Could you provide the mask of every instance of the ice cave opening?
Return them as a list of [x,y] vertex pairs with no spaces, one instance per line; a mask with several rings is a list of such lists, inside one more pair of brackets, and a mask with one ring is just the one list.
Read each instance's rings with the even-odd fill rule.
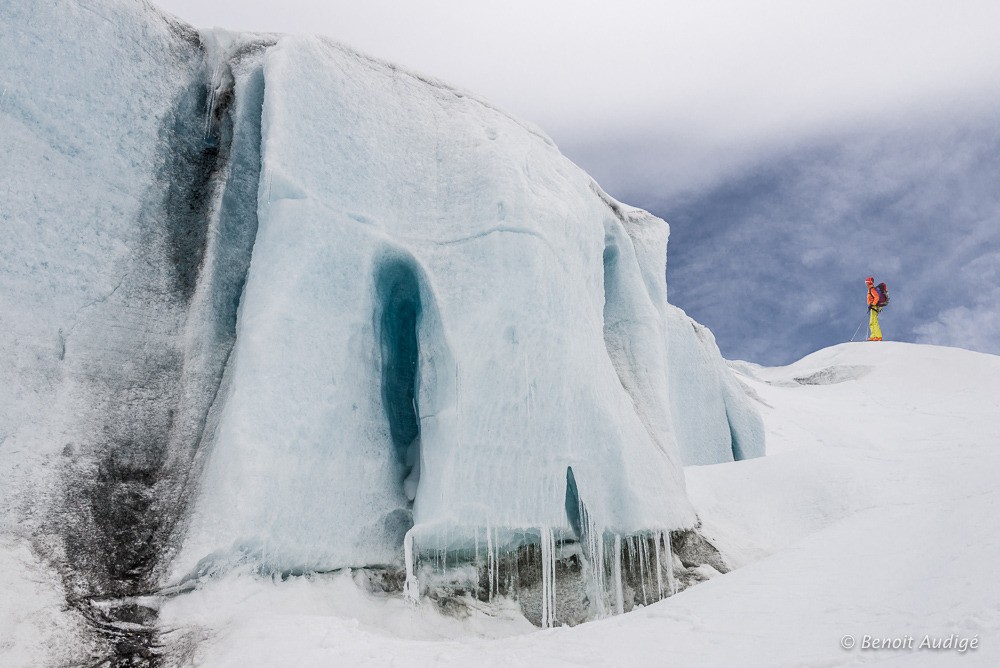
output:
[[418,332],[422,311],[420,288],[416,273],[410,263],[399,258],[381,264],[376,273],[377,325],[381,356],[381,390],[383,406],[389,423],[390,433],[396,455],[403,468],[403,488],[411,505],[415,497],[420,475],[420,433],[418,401],[419,373],[419,341]]

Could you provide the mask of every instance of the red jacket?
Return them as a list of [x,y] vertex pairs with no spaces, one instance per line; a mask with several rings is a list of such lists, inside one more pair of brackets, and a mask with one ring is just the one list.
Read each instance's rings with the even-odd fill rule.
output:
[[868,288],[867,302],[869,307],[877,306],[879,299],[879,294],[877,288],[873,285]]

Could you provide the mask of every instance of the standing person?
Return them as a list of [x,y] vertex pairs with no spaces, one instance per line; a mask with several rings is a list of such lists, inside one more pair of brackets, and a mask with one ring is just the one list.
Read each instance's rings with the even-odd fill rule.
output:
[[878,316],[881,309],[879,306],[880,297],[877,289],[874,284],[874,278],[869,276],[866,280],[867,290],[867,300],[869,311],[869,341],[882,341],[882,336]]

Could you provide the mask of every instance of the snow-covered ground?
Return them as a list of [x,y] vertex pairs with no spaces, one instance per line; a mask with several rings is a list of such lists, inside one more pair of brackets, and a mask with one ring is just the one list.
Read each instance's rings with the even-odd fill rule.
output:
[[[0,104],[0,182],[8,191],[0,217],[8,241],[0,258],[0,665],[316,665],[596,663],[831,664],[874,655],[838,649],[843,634],[980,636],[973,656],[993,658],[998,618],[993,576],[998,357],[891,343],[835,347],[782,370],[735,364],[747,391],[728,373],[711,333],[668,304],[664,275],[668,227],[656,217],[613,201],[542,134],[466,93],[320,39],[197,31],[132,0],[35,0],[0,4],[0,61],[9,64]],[[500,551],[508,584],[530,542],[539,551],[538,622],[602,616],[604,587],[565,618],[550,597],[574,609],[569,577],[558,578],[555,535],[577,539],[560,543],[560,569],[614,580],[615,608],[625,607],[622,544],[640,573],[627,603],[664,591],[659,547],[651,570],[647,539],[691,527],[696,516],[735,571],[642,611],[573,628],[537,632],[512,600],[481,606],[438,587],[414,605],[399,594],[405,544],[418,563],[407,584],[427,584],[424,566],[447,560],[452,573],[471,570],[454,556],[486,540],[491,591],[500,594]],[[719,573],[695,560],[703,578]]]
[[[1000,663],[1000,588],[994,571],[1000,560],[1000,488],[995,481],[1000,467],[1000,358],[956,349],[885,342],[839,345],[780,369],[733,363],[740,379],[759,400],[770,448],[766,458],[685,468],[688,492],[702,523],[701,532],[715,543],[734,570],[644,609],[571,628],[539,630],[524,621],[516,604],[491,608],[441,604],[425,599],[413,606],[398,595],[374,594],[365,572],[341,572],[270,580],[237,572],[161,602],[159,624],[168,665],[201,666],[584,665],[833,666],[866,664],[992,666]],[[80,649],[79,620],[65,613],[60,582],[21,544],[5,543],[1,551],[4,597],[0,598],[0,666],[55,665]],[[904,644],[898,649],[861,649],[865,636]],[[952,642],[954,648],[920,649],[926,636],[930,642]],[[856,646],[841,647],[849,635]]]
[[[760,398],[770,453],[761,459],[686,468],[688,492],[703,523],[702,529],[736,570],[636,612],[575,627],[538,631],[517,619],[516,608],[496,618],[481,610],[443,611],[429,600],[410,608],[401,599],[366,593],[361,575],[344,573],[266,582],[236,575],[168,601],[160,612],[168,646],[187,647],[186,662],[203,666],[582,665],[839,666],[879,661],[887,665],[1000,665],[1000,587],[994,571],[1000,560],[1000,488],[995,480],[1000,469],[1000,358],[956,349],[887,342],[879,344],[845,344],[818,352],[788,367],[769,369],[735,362],[742,381]],[[866,636],[904,644],[900,649],[861,649]],[[926,635],[930,642],[951,640],[956,648],[920,649]],[[847,650],[841,645],[849,635],[857,645]]]

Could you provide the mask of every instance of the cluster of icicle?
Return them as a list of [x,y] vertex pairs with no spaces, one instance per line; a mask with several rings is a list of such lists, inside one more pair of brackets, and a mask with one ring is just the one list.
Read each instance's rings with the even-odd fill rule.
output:
[[[625,612],[623,555],[627,555],[631,573],[638,576],[644,606],[677,593],[669,535],[666,531],[626,536],[612,535],[588,526],[579,545],[583,557],[581,565],[587,586],[591,588],[597,619]],[[537,528],[540,545],[542,590],[541,599],[541,628],[550,628],[556,625],[556,564],[560,556],[557,543],[557,532],[550,527]],[[477,571],[484,565],[487,572],[488,599],[491,603],[501,592],[501,557],[505,554],[514,554],[516,549],[501,549],[500,529],[486,527],[484,541],[476,533],[474,551],[469,562],[474,563]],[[404,595],[415,603],[420,598],[420,586],[416,573],[416,562],[412,528],[404,539],[404,557],[406,572]],[[446,550],[438,550],[436,566],[443,572],[447,570]],[[655,571],[656,590],[647,589],[646,583]],[[610,582],[606,571],[609,547],[611,560]],[[485,546],[485,564],[481,559],[481,548]],[[578,542],[574,540],[558,541],[563,544]],[[456,559],[455,566],[463,564],[462,559]],[[533,535],[535,531],[525,531],[525,535]],[[613,604],[609,590],[613,591]]]

